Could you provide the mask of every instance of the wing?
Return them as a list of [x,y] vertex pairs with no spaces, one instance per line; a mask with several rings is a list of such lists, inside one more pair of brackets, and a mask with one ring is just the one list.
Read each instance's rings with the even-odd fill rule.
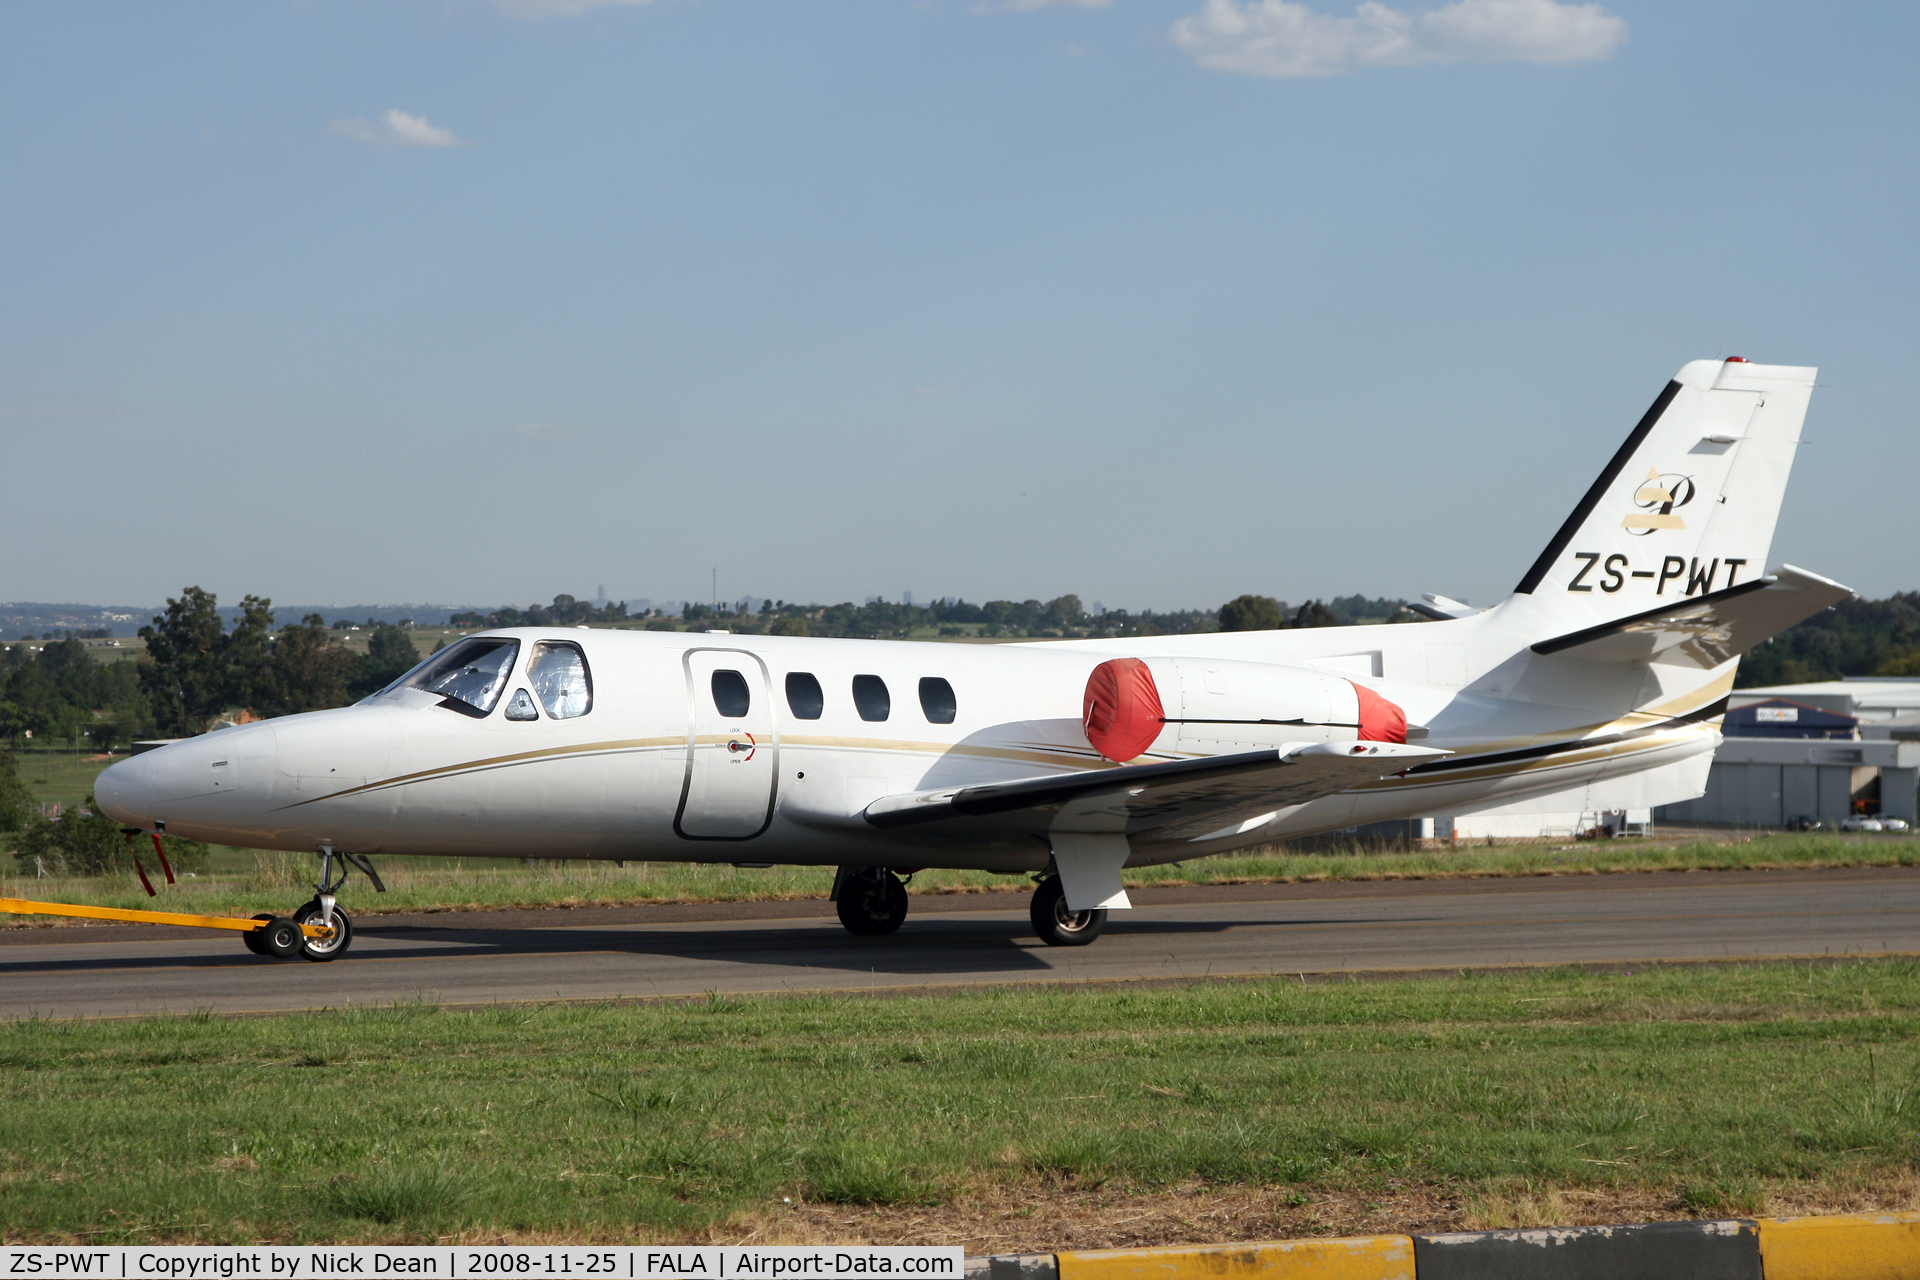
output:
[[1785,565],[1776,574],[1534,644],[1532,651],[1544,655],[1561,655],[1586,661],[1641,661],[1709,669],[1737,657],[1763,641],[1855,593],[1834,581]]
[[1148,836],[1155,841],[1202,838],[1248,828],[1280,811],[1407,768],[1447,752],[1425,747],[1375,742],[1290,744],[1263,750],[1168,763],[1118,767],[972,787],[908,793],[880,798],[865,809],[865,821],[881,829],[925,825],[927,836],[947,841],[1067,830]]

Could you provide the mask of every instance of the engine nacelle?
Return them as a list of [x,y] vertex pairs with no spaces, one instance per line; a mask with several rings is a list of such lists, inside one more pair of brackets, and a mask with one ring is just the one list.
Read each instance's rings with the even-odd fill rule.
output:
[[1089,679],[1083,709],[1088,740],[1108,758],[1124,763],[1150,751],[1189,755],[1223,754],[1291,743],[1364,740],[1405,742],[1407,719],[1399,707],[1368,688],[1343,678],[1297,667],[1247,661],[1127,657],[1100,664]]

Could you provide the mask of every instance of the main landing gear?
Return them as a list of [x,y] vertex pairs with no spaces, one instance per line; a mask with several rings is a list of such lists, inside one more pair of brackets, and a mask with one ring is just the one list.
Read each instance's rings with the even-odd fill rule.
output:
[[909,904],[904,882],[890,869],[882,867],[842,866],[837,876],[834,897],[839,918],[845,929],[857,936],[886,936],[897,931],[907,916]]
[[[367,859],[358,855],[338,854],[329,846],[323,846],[320,879],[315,886],[316,896],[297,909],[290,919],[264,914],[253,917],[268,922],[263,928],[242,934],[243,945],[256,954],[286,959],[298,955],[315,962],[331,961],[346,953],[351,944],[353,928],[350,918],[338,907],[335,895],[355,866],[362,870],[380,893],[385,887]],[[319,937],[307,936],[303,926],[317,926],[330,929],[330,935]],[[341,860],[338,878],[333,878],[334,858]]]
[[1068,910],[1063,887],[1058,874],[1050,874],[1038,881],[1030,903],[1030,918],[1037,935],[1049,946],[1083,946],[1091,943],[1100,935],[1107,920],[1108,909],[1096,908],[1074,913]]
[[[904,881],[887,867],[843,866],[838,871],[833,895],[839,919],[849,932],[858,936],[885,936],[896,932],[907,917],[909,902]],[[1036,934],[1048,946],[1082,946],[1092,943],[1103,931],[1109,913],[1104,907],[1075,912],[1068,910],[1060,877],[1051,871],[1038,881],[1030,904],[1030,918]]]

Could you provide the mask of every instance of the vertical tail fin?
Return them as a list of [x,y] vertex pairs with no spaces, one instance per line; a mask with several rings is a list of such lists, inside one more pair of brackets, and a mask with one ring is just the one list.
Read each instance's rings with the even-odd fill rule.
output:
[[1689,362],[1669,383],[1515,590],[1570,621],[1606,621],[1751,580],[1763,572],[1817,370],[1810,367],[1760,365],[1736,359]]

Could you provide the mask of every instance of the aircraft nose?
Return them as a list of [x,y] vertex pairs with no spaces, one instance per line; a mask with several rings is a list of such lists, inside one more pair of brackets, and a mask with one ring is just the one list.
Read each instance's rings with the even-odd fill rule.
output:
[[134,756],[111,765],[96,778],[94,792],[96,802],[105,815],[124,826],[145,828],[151,825],[154,794],[153,777],[153,763],[149,754]]

